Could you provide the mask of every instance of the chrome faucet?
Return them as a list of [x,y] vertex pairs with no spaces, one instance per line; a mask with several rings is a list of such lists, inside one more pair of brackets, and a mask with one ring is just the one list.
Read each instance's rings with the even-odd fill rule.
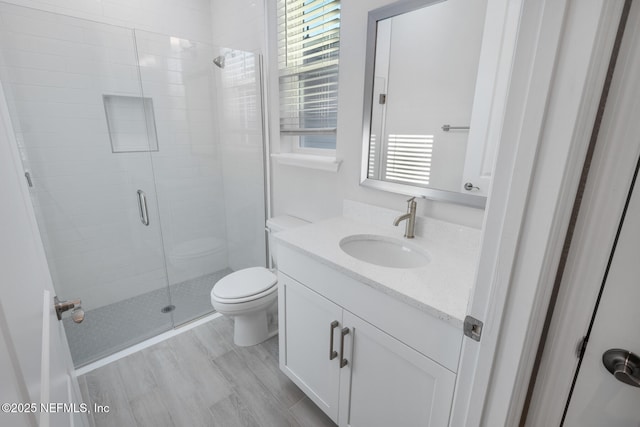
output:
[[410,239],[415,237],[415,227],[416,211],[417,203],[415,200],[415,196],[411,198],[406,201],[408,202],[407,213],[398,217],[394,221],[394,226],[398,226],[401,221],[406,220],[406,224],[404,237]]

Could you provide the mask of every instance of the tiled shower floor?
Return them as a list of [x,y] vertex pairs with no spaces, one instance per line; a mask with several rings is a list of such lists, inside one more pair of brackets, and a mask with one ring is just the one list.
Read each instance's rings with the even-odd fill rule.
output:
[[80,324],[76,324],[69,318],[64,319],[65,330],[71,351],[73,362],[76,367],[82,366],[164,332],[184,323],[213,311],[210,302],[210,291],[216,281],[233,271],[227,269],[169,286],[171,290],[171,302],[175,307],[175,311],[165,314],[160,311],[169,303],[168,290],[164,288],[133,297],[122,301],[85,312],[85,320]]

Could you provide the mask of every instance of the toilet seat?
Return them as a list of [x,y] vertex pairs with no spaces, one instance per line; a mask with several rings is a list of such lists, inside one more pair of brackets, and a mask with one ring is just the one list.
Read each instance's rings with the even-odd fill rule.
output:
[[211,292],[211,300],[225,304],[237,304],[249,301],[253,301],[269,295],[277,291],[277,276],[267,269],[263,267],[254,267],[243,269],[230,274],[219,280],[214,286]]

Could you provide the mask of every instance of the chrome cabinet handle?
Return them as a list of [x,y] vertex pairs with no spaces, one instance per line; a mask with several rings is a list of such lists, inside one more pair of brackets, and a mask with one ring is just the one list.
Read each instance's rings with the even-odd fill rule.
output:
[[334,342],[333,337],[334,333],[334,329],[338,327],[339,323],[336,319],[330,324],[330,345],[329,360],[331,360],[335,359],[338,355],[337,351],[334,350]]
[[348,365],[348,361],[344,357],[344,337],[350,333],[350,332],[349,328],[343,328],[341,332],[340,354],[340,368],[342,368]]
[[149,226],[149,220],[147,206],[146,198],[146,194],[142,190],[138,190],[137,192],[138,196],[138,200],[140,215],[141,222],[146,226]]

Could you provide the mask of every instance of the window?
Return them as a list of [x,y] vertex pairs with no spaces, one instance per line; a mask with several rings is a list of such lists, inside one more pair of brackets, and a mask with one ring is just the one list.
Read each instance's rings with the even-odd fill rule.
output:
[[280,95],[280,130],[282,135],[290,135],[298,138],[298,147],[305,149],[336,149],[338,69],[340,17],[340,0],[278,0],[278,60]]

